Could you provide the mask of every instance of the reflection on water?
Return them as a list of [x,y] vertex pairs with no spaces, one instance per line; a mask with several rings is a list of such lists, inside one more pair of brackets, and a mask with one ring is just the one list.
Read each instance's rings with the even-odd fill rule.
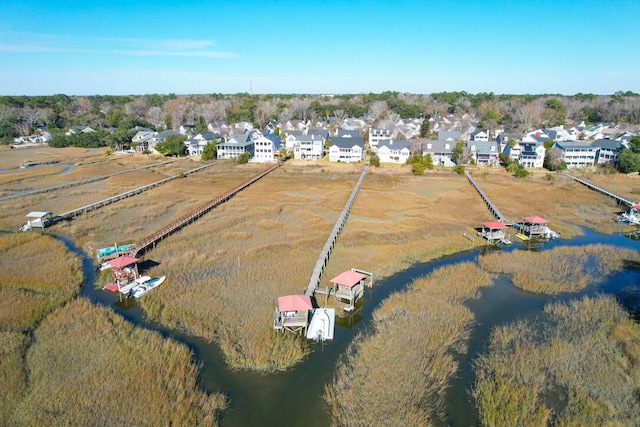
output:
[[[368,327],[373,310],[393,292],[403,289],[416,278],[430,274],[435,269],[445,265],[476,260],[479,254],[499,250],[506,251],[527,249],[546,250],[562,245],[578,246],[595,243],[602,243],[637,249],[637,240],[620,235],[606,236],[585,230],[585,234],[567,241],[555,240],[539,245],[526,245],[515,240],[514,244],[501,248],[488,246],[442,258],[429,263],[415,265],[402,272],[379,282],[371,289],[366,289],[364,299],[357,304],[354,311],[343,316],[337,316],[334,341],[322,343],[310,343],[311,356],[286,373],[265,374],[229,370],[219,349],[216,345],[145,320],[142,311],[137,303],[110,292],[94,288],[94,267],[91,261],[68,241],[61,238],[73,252],[83,255],[86,281],[81,294],[96,303],[108,306],[134,324],[157,331],[164,336],[174,338],[190,347],[202,367],[199,379],[201,387],[210,392],[220,391],[228,395],[231,405],[221,422],[222,426],[243,426],[252,425],[325,426],[330,424],[327,407],[323,399],[324,385],[330,382],[337,362],[357,333]],[[458,354],[459,374],[450,387],[447,400],[450,425],[474,425],[478,422],[475,409],[470,401],[468,392],[474,381],[473,360],[485,352],[492,327],[519,319],[536,317],[541,312],[545,304],[551,301],[577,298],[585,294],[607,293],[614,294],[624,306],[638,314],[640,273],[637,266],[630,266],[626,270],[609,278],[601,286],[576,295],[550,297],[526,293],[515,288],[507,277],[499,278],[494,286],[483,290],[479,299],[467,302],[478,320],[472,331],[467,354]]]

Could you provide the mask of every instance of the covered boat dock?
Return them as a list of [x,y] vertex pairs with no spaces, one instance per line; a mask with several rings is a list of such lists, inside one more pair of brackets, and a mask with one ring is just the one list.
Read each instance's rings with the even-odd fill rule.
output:
[[478,235],[486,239],[488,244],[494,244],[500,242],[507,244],[511,243],[507,237],[505,231],[508,227],[507,225],[501,222],[497,221],[488,221],[482,223],[482,229],[478,231]]
[[283,331],[286,330],[296,333],[300,331],[306,331],[309,321],[309,314],[313,309],[311,297],[306,295],[288,295],[286,296],[278,297],[277,305],[274,311],[274,329]]

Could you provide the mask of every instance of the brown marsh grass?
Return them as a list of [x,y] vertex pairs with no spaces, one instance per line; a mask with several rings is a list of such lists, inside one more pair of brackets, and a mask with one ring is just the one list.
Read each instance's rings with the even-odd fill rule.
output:
[[6,169],[17,168],[25,161],[41,162],[54,161],[68,162],[89,161],[104,158],[106,148],[90,148],[70,147],[61,149],[45,146],[41,146],[32,148],[16,149],[12,149],[7,146],[0,146],[0,169]]
[[432,425],[444,422],[445,393],[450,380],[458,369],[455,353],[466,353],[467,341],[474,316],[464,304],[465,300],[477,297],[479,289],[493,284],[490,275],[471,263],[462,263],[457,265],[439,268],[426,277],[415,280],[407,290],[393,294],[374,312],[372,332],[357,336],[339,361],[332,383],[325,387],[325,398],[330,406],[333,425],[363,426],[380,425],[383,419],[385,425]]
[[624,268],[626,263],[631,262],[636,263],[640,262],[640,255],[635,251],[607,245],[596,244],[577,247],[559,247],[545,252],[521,251],[514,251],[507,253],[492,253],[479,256],[479,264],[488,271],[510,275],[515,286],[530,292],[545,294],[556,294],[568,292],[576,292],[599,283],[605,277]]
[[640,425],[640,402],[637,397],[640,384],[640,327],[612,297],[585,298],[568,304],[556,303],[547,306],[543,316],[535,322],[520,322],[498,327],[493,332],[488,355],[481,357],[476,364],[477,379],[473,393],[478,406],[482,426],[545,425],[599,426],[604,425]]
[[225,406],[224,395],[208,395],[197,388],[197,366],[193,361],[193,355],[185,346],[164,338],[157,333],[135,327],[107,309],[95,306],[85,299],[77,299],[46,318],[35,331],[34,342],[27,352],[28,383],[18,403],[3,414],[8,425],[216,425],[220,412]]
[[636,202],[640,202],[640,174],[638,173],[625,174],[619,173],[608,174],[602,173],[602,169],[596,169],[594,170],[588,169],[577,171],[576,176],[586,178],[595,184],[603,187],[617,194],[630,199]]
[[149,316],[165,324],[217,342],[221,347],[228,364],[235,368],[269,371],[285,369],[300,361],[310,350],[305,340],[288,333],[280,334],[272,329],[272,314],[277,296],[304,292],[318,255],[358,177],[350,168],[327,174],[316,168],[314,173],[287,165],[271,173],[201,218],[194,224],[162,241],[150,255],[162,264],[151,270],[150,275],[167,275],[167,283],[141,300],[142,306]]
[[561,174],[553,174],[550,182],[546,173],[538,172],[527,178],[517,178],[501,169],[472,169],[472,175],[481,188],[506,217],[520,223],[524,216],[536,215],[549,220],[549,228],[559,232],[564,239],[580,234],[579,226],[608,233],[625,231],[625,227],[616,223],[615,218],[620,209],[611,198],[588,188]]
[[26,331],[54,309],[73,298],[78,293],[83,280],[81,261],[66,249],[63,244],[51,236],[32,233],[0,235],[0,331]]
[[23,396],[27,382],[27,369],[24,362],[24,355],[30,341],[29,335],[39,322],[55,309],[72,299],[78,293],[83,280],[80,260],[66,249],[63,244],[49,235],[30,234],[0,234],[0,425],[10,425],[8,415],[12,409]]

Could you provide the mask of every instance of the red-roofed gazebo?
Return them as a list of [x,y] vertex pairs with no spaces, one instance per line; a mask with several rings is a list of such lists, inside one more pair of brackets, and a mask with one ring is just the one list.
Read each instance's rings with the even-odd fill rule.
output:
[[524,234],[531,238],[532,236],[537,237],[542,237],[546,236],[548,232],[548,228],[546,225],[549,221],[544,218],[537,216],[527,216],[523,218],[522,228]]
[[355,302],[363,295],[365,283],[366,283],[367,275],[351,270],[342,273],[330,280],[333,285],[332,293],[334,293],[336,301],[344,310],[349,311],[353,310],[355,306]]
[[288,295],[286,296],[278,297],[277,306],[274,312],[274,329],[283,331],[288,330],[292,332],[296,332],[307,329],[309,312],[313,310],[313,305],[311,301],[311,297],[306,295]]
[[508,226],[501,222],[495,221],[487,221],[482,223],[482,229],[478,232],[478,236],[479,235],[487,240],[487,242],[492,244],[501,241],[506,244],[511,243],[506,237],[504,230],[508,228]]
[[126,255],[107,261],[107,262],[112,268],[113,274],[116,281],[121,285],[131,282],[138,278],[138,272],[137,263],[139,259]]

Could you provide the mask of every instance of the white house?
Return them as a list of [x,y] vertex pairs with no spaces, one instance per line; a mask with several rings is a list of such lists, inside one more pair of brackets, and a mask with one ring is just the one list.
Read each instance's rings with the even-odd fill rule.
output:
[[377,152],[380,162],[387,163],[405,164],[410,155],[410,145],[409,141],[403,140],[396,141],[392,140],[387,141],[385,140],[380,142]]
[[224,142],[221,142],[216,145],[217,155],[217,159],[234,159],[236,158],[245,152],[248,152],[250,157],[253,156],[254,150],[254,145],[252,139],[248,137],[248,132],[246,131],[241,134],[229,135]]
[[392,131],[388,129],[381,129],[369,128],[369,145],[372,151],[376,151],[380,143],[384,141],[388,141],[392,140],[393,136],[392,135]]
[[84,133],[91,133],[96,131],[88,126],[80,125],[78,126],[72,126],[66,134],[68,136],[73,134]]
[[470,138],[471,141],[488,141],[489,137],[488,133],[486,131],[482,130],[479,129],[471,133]]
[[186,140],[185,143],[189,155],[197,156],[201,156],[206,145],[211,142],[216,143],[217,139],[215,134],[211,132],[206,132],[197,135],[193,137]]
[[348,163],[353,162],[361,162],[364,158],[364,142],[362,138],[358,137],[335,137],[331,140],[331,144],[329,148],[329,161],[334,162],[344,162]]
[[543,143],[533,142],[522,142],[516,145],[521,148],[517,158],[519,164],[526,168],[541,168],[543,167],[546,150]]
[[619,153],[624,149],[624,147],[621,141],[606,139],[600,139],[593,142],[592,146],[598,149],[596,160],[596,164],[600,165],[609,164],[616,164]]
[[147,147],[148,150],[153,150],[158,143],[162,142],[168,137],[171,135],[179,135],[181,134],[177,131],[173,130],[166,130],[164,131],[156,134],[151,137],[147,142],[148,146]]
[[149,130],[142,130],[137,132],[132,139],[132,144],[134,144],[137,151],[142,152],[149,149],[149,140],[155,136],[157,132]]
[[499,154],[497,141],[479,141],[475,140],[467,142],[467,146],[470,150],[475,164],[482,166],[498,166]]
[[451,157],[453,149],[455,148],[456,142],[452,140],[426,140],[421,143],[421,151],[423,155],[430,154],[434,165],[438,165],[450,167],[455,166],[455,162],[452,161]]
[[321,160],[324,155],[324,148],[325,140],[323,137],[316,134],[312,134],[310,135],[300,135],[295,138],[293,147],[294,155],[294,159],[311,160]]
[[567,168],[584,167],[589,167],[595,165],[598,148],[589,143],[577,141],[563,141],[554,143],[553,148],[559,149],[563,155],[563,159],[567,166]]
[[251,160],[252,162],[261,163],[272,163],[276,161],[276,155],[280,148],[280,139],[278,135],[270,134],[264,135],[260,130],[252,130],[248,132],[249,138],[253,143],[254,147],[254,154]]

